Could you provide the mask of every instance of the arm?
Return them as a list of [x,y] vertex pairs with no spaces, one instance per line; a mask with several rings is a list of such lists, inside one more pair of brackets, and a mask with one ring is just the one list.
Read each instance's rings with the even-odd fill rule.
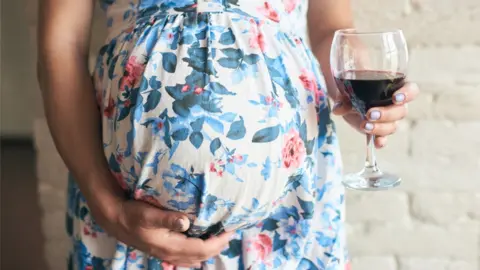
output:
[[200,268],[200,263],[219,254],[228,242],[232,233],[227,233],[204,241],[199,239],[189,238],[180,233],[188,229],[189,222],[186,216],[181,213],[164,211],[143,202],[126,199],[122,190],[110,172],[103,151],[99,128],[101,116],[96,104],[93,88],[87,65],[88,49],[92,15],[95,0],[43,0],[40,7],[38,76],[42,91],[47,120],[56,146],[65,163],[74,175],[81,191],[85,198],[95,219],[108,233],[127,245],[132,246],[153,256],[180,266]]
[[330,97],[335,100],[339,98],[337,91],[337,87],[333,78],[330,67],[330,49],[334,33],[337,29],[353,28],[353,18],[349,0],[314,0],[309,2],[309,6],[307,15],[310,41],[312,50],[319,62],[326,81],[328,92]]
[[[113,215],[108,207],[116,204],[125,195],[110,173],[103,151],[100,127],[100,115],[97,106],[87,62],[89,49],[91,22],[95,0],[43,0],[40,5],[38,43],[38,77],[42,93],[47,121],[57,149],[65,163],[76,179],[80,189],[88,202],[92,202],[92,211],[97,218],[107,217]],[[99,224],[104,224],[103,220],[98,220]]]

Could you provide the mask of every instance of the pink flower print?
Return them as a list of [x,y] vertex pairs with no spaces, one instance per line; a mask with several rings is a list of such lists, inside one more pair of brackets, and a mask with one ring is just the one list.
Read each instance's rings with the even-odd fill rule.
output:
[[210,172],[216,172],[215,164],[216,163],[212,162],[210,164]]
[[269,19],[275,22],[279,22],[280,20],[280,18],[278,12],[273,9],[269,2],[264,2],[263,6],[258,8],[259,12]]
[[263,33],[256,31],[258,30],[253,30],[255,31],[252,31],[253,35],[250,39],[249,42],[251,48],[260,48],[261,52],[265,52],[265,42]]
[[128,60],[127,65],[126,63],[124,75],[122,79],[122,85],[120,90],[123,91],[125,88],[126,85],[129,88],[133,87],[136,82],[138,79],[143,73],[145,67],[143,63],[137,62],[137,57],[135,56],[131,56]]
[[298,0],[284,0],[285,9],[287,13],[291,13],[296,8],[298,4]]
[[345,266],[345,270],[351,270],[351,265],[349,261]]
[[203,93],[204,89],[200,87],[196,87],[194,91],[195,94],[199,95]]
[[222,166],[226,164],[221,160],[217,160],[215,164],[215,162],[211,162],[210,165],[210,172],[215,172],[217,176],[218,176],[222,177],[224,172]]
[[268,235],[264,234],[259,234],[256,240],[252,243],[252,247],[253,251],[257,253],[257,258],[263,262],[264,262],[267,257],[272,253],[272,241],[270,237]]
[[187,92],[188,92],[190,88],[190,86],[188,85],[184,85],[181,90],[181,92],[184,92],[182,93]]
[[303,68],[302,73],[299,77],[305,89],[312,92],[315,96],[315,104],[319,104],[321,99],[323,99],[324,95],[324,94],[318,87],[317,81],[314,73],[309,71]]
[[311,72],[303,68],[302,73],[299,77],[305,89],[306,89],[313,92],[318,89],[316,80],[315,75]]
[[267,104],[271,104],[273,100],[273,97],[271,96],[269,96],[265,98],[266,105]]
[[292,167],[297,169],[305,157],[306,151],[305,146],[303,141],[300,137],[299,132],[291,128],[290,132],[285,135],[284,140],[284,145],[282,151],[283,163],[284,167],[288,168]]

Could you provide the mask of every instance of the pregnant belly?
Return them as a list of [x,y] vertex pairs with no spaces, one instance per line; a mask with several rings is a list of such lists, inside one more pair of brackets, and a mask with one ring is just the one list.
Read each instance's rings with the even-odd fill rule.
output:
[[[312,170],[317,147],[318,111],[325,109],[325,97],[314,74],[314,67],[302,44],[287,35],[281,40],[277,40],[278,32],[265,32],[260,45],[247,42],[251,36],[241,28],[224,27],[227,14],[211,14],[209,23],[215,27],[196,29],[197,34],[188,42],[162,40],[163,35],[176,35],[178,20],[170,18],[168,22],[154,23],[151,29],[138,36],[134,47],[116,44],[116,48],[104,48],[102,62],[95,75],[99,98],[103,113],[103,132],[105,151],[111,169],[121,184],[135,199],[144,200],[163,208],[186,213],[192,220],[193,226],[188,233],[194,236],[201,236],[214,230],[236,229],[255,224],[267,217],[279,201],[292,187],[292,183],[308,180],[301,179],[302,171]],[[165,27],[154,32],[155,26]],[[251,28],[251,21],[245,24]],[[103,71],[108,69],[108,77]]]
[[[208,98],[207,90],[199,94],[193,90],[182,99],[192,99],[195,105],[189,107],[188,116],[179,116],[174,107],[177,101],[168,95],[168,86],[154,110],[145,112],[149,94],[145,92],[146,102],[138,103],[143,112],[141,117],[127,121],[111,121],[116,128],[112,136],[116,147],[111,149],[111,166],[126,189],[132,191],[135,199],[147,201],[162,208],[186,213],[194,224],[189,233],[195,236],[201,236],[210,230],[235,229],[255,224],[268,216],[278,201],[289,190],[289,183],[306,168],[308,155],[312,153],[315,143],[314,137],[307,133],[307,118],[293,109],[274,107],[273,101],[269,104],[260,105],[248,102],[263,95],[261,90],[254,94],[245,93],[221,98],[218,102],[224,105],[221,112],[216,113],[208,112],[199,104]],[[315,125],[308,124],[308,129],[316,130]],[[279,110],[271,118],[272,110]],[[269,88],[259,83],[258,88]],[[316,123],[316,118],[314,113],[312,122]]]

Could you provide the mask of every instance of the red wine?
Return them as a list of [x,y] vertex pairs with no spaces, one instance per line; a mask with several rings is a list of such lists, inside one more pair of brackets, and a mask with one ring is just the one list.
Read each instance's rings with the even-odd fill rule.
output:
[[401,73],[397,73],[378,71],[359,70],[357,71],[346,71],[335,77],[338,88],[349,97],[354,108],[364,116],[371,107],[385,106],[393,104],[392,99],[393,93],[404,85],[405,79],[405,75]]

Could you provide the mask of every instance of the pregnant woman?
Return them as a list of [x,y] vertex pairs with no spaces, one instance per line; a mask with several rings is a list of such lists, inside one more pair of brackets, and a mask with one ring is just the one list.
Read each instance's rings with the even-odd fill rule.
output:
[[[348,268],[344,226],[344,190],[340,182],[342,170],[339,149],[327,96],[337,102],[333,110],[356,129],[378,136],[376,144],[379,148],[386,143],[386,136],[394,132],[396,122],[406,115],[405,103],[413,99],[418,90],[412,83],[397,91],[395,105],[382,108],[366,123],[337,92],[328,63],[330,45],[334,30],[353,27],[348,0],[232,0],[101,0],[100,4],[106,13],[109,31],[104,46],[99,50],[93,78],[88,70],[89,39],[94,0],[42,0],[39,38],[39,78],[42,88],[47,117],[56,146],[71,173],[68,194],[67,230],[73,242],[67,269],[227,269],[319,269],[342,270]],[[307,23],[310,29],[311,52],[304,35]]]

